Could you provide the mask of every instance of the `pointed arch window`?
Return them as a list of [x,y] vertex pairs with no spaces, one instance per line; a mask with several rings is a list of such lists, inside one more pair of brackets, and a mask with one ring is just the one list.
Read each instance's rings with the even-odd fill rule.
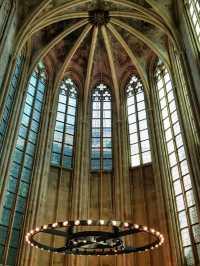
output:
[[13,153],[8,180],[7,187],[2,201],[3,203],[3,209],[0,218],[0,264],[7,265],[16,265],[17,254],[20,243],[23,222],[26,209],[28,195],[31,182],[32,172],[40,126],[42,110],[47,83],[47,77],[44,65],[40,62],[35,69],[32,74],[29,81],[25,98],[25,104],[23,108],[16,145]]
[[188,0],[187,5],[188,3],[188,11],[190,12],[188,12],[191,19],[192,25],[196,36],[199,43],[200,45],[200,4],[199,0]]
[[142,83],[139,78],[135,75],[133,75],[128,84],[126,91],[127,109],[128,119],[129,142],[131,163],[131,167],[135,167],[141,165],[151,162],[151,154],[150,147],[149,134],[147,116],[146,108],[144,91]]
[[112,100],[111,91],[109,87],[104,84],[100,83],[94,89],[92,93],[92,109],[91,128],[92,126],[91,135],[91,171],[97,171],[101,170],[106,171],[112,171]]
[[171,175],[171,179],[172,191],[176,206],[176,212],[183,249],[187,265],[196,265],[196,256],[200,255],[200,227],[191,178],[191,175],[186,154],[186,148],[184,142],[184,138],[178,114],[178,107],[175,98],[174,88],[169,71],[161,61],[159,61],[155,70],[155,77],[159,102],[159,107],[161,116],[165,142]]
[[71,169],[73,164],[73,159],[75,139],[75,130],[76,126],[77,108],[78,100],[77,93],[77,89],[75,83],[69,78],[65,78],[61,83],[58,104],[56,120],[55,128],[54,133],[52,151],[51,164],[55,166],[59,166],[67,169]]

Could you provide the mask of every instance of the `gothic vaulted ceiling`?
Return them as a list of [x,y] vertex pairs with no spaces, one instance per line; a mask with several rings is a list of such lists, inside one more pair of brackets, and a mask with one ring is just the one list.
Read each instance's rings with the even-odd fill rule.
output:
[[147,85],[147,70],[153,57],[158,56],[168,64],[167,45],[168,39],[175,40],[175,35],[173,31],[173,8],[171,0],[134,0],[130,1],[122,0],[96,0],[92,1],[80,0],[69,1],[63,0],[28,1],[20,0],[21,12],[20,26],[22,25],[19,35],[18,42],[18,47],[22,47],[27,40],[31,40],[32,51],[32,69],[40,59],[45,61],[58,81],[65,75],[71,76],[81,87],[87,90],[92,87],[97,82],[102,80],[112,87],[119,88],[123,85],[131,73],[138,73]]

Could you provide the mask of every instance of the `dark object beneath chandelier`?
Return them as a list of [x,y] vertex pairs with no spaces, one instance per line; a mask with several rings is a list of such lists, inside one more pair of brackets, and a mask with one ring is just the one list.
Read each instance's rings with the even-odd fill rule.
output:
[[[44,225],[35,229],[26,234],[26,240],[30,245],[45,251],[73,255],[93,255],[102,256],[126,254],[136,252],[145,252],[157,248],[163,244],[164,238],[162,234],[154,229],[150,229],[146,226],[134,224],[126,222],[117,221],[93,220],[77,220],[73,221],[56,222],[52,224]],[[147,234],[151,242],[142,246],[126,245],[124,239],[125,237],[129,237],[140,233]],[[56,247],[51,246],[41,242],[42,234],[44,238],[48,235],[51,237],[59,237],[63,245]],[[85,227],[89,228],[91,230],[85,230]]]

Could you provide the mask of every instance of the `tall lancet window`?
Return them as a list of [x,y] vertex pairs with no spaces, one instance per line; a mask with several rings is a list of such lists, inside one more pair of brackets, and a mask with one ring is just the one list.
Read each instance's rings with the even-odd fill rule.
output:
[[169,72],[163,63],[159,61],[155,71],[155,76],[157,88],[157,93],[159,101],[159,105],[162,122],[162,129],[163,127],[165,141],[171,175],[171,180],[172,192],[175,203],[179,230],[180,232],[181,240],[185,257],[186,265],[197,265],[196,257],[200,256],[200,226],[198,216],[191,179],[190,170],[189,170],[184,139],[179,119],[173,84]]
[[23,58],[20,54],[16,60],[14,70],[11,76],[11,79],[7,89],[8,92],[5,98],[5,103],[4,108],[2,113],[2,117],[0,117],[0,150],[1,150],[3,143],[6,131],[10,117],[11,112],[15,101],[16,93],[19,87],[23,62]]
[[130,150],[131,166],[134,167],[151,162],[151,156],[149,136],[147,116],[146,110],[145,99],[144,91],[142,83],[136,75],[133,75],[128,84],[127,89],[126,87],[127,105],[128,120],[129,140]]
[[72,169],[73,159],[74,148],[75,132],[76,123],[77,105],[78,100],[77,97],[77,89],[73,81],[69,78],[65,78],[61,83],[58,104],[57,112],[56,121],[53,140],[52,153],[51,164],[55,166],[59,166],[68,169]]
[[97,171],[101,170],[106,171],[112,171],[112,109],[111,102],[112,100],[111,91],[106,85],[101,83],[96,86],[92,93],[92,119],[91,124],[92,128],[91,135],[91,171]]
[[13,153],[7,185],[3,200],[3,209],[0,215],[0,264],[5,265],[15,265],[17,257],[17,254],[21,241],[20,237],[23,230],[23,222],[26,211],[27,199],[28,198],[36,149],[38,136],[40,129],[41,116],[47,82],[47,78],[44,65],[40,62],[31,75],[28,85],[25,98],[25,104],[22,111],[20,125],[15,148]]
[[200,4],[199,0],[187,0],[188,4],[187,2],[189,13],[194,30],[195,33],[197,37],[198,42],[200,43]]

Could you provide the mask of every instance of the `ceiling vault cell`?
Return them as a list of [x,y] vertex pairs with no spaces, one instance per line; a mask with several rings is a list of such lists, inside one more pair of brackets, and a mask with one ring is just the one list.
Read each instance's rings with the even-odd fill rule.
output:
[[122,6],[130,8],[136,10],[145,15],[148,15],[149,18],[154,17],[158,19],[158,20],[162,20],[162,18],[158,14],[153,11],[146,9],[148,8],[142,7],[142,6],[132,2],[124,0],[110,0],[110,2],[112,2],[116,4],[122,5]]
[[20,50],[21,50],[25,43],[28,39],[30,37],[32,37],[28,34],[30,29],[33,30],[33,25],[36,24],[36,28],[38,23],[45,21],[45,20],[55,16],[59,15],[60,12],[65,12],[69,9],[85,3],[89,2],[89,0],[74,0],[73,2],[69,2],[51,10],[46,12],[43,16],[40,16],[41,12],[46,8],[47,8],[50,3],[51,5],[52,0],[48,0],[47,2],[46,0],[42,2],[42,3],[37,9],[36,11],[32,13],[32,14],[23,25],[18,34],[16,39],[17,41],[15,52],[15,55],[17,55]]
[[107,26],[117,40],[121,45],[130,58],[132,62],[133,66],[135,66],[141,79],[143,80],[144,88],[145,86],[146,93],[148,96],[148,83],[147,76],[144,70],[141,66],[137,59],[130,48],[127,44],[122,37],[114,27],[109,22],[108,26]]
[[[167,26],[169,29],[171,37],[173,36],[172,40],[175,42],[173,44],[179,49],[180,49],[179,38],[178,39],[179,33],[178,35],[177,27],[174,22],[169,15],[167,15],[166,8],[164,13],[163,10],[164,10],[163,6],[159,6],[157,1],[153,0],[146,0],[147,3],[154,9],[156,13],[160,14],[160,15],[163,19],[164,23],[163,24],[167,25]],[[163,3],[165,2],[163,1],[162,1]]]
[[172,37],[172,35],[170,31],[167,26],[159,20],[152,17],[151,18],[146,15],[142,14],[141,13],[137,11],[138,12],[121,11],[110,11],[110,16],[116,18],[114,17],[131,18],[137,20],[145,21],[146,22],[156,27],[165,33],[170,38],[174,41]]
[[[90,0],[76,0],[61,4],[55,1],[43,1],[43,2],[32,14],[21,29],[17,39],[16,54],[21,50],[28,40],[33,43],[34,52],[30,69],[29,74],[32,72],[38,61],[48,59],[47,57],[55,63],[58,59],[62,64],[56,76],[54,87],[56,91],[60,81],[66,73],[67,69],[76,65],[79,68],[77,78],[80,82],[80,77],[84,74],[84,79],[83,84],[85,97],[84,112],[87,107],[87,102],[92,79],[95,59],[95,51],[97,48],[98,37],[101,31],[105,45],[106,55],[107,59],[105,61],[106,69],[111,71],[111,80],[113,84],[117,109],[120,104],[120,83],[121,78],[125,72],[129,73],[134,67],[143,81],[147,96],[149,89],[147,74],[147,66],[154,55],[158,56],[169,68],[169,57],[167,51],[167,37],[176,44],[175,33],[171,27],[170,21],[166,21],[162,15],[158,11],[151,8],[150,0],[148,2],[149,9],[136,3],[126,0],[110,0],[108,6],[100,5],[93,5],[91,10]],[[120,48],[119,53],[114,54],[113,44],[112,41],[115,38]],[[74,55],[79,53],[79,49],[82,44],[86,45],[81,52],[81,56],[77,55],[80,60],[76,60]],[[88,46],[85,38],[92,28],[91,35],[91,42]],[[82,64],[87,64],[86,73],[81,72],[81,68]],[[63,49],[63,54],[60,52],[62,47],[69,47],[70,51]],[[37,40],[42,40],[41,44],[37,46]],[[122,63],[119,68],[117,64],[117,60]],[[83,30],[79,37],[76,34]],[[131,45],[135,45],[135,49],[131,49]],[[47,27],[51,25],[50,32]],[[47,33],[48,38],[44,39]],[[70,47],[69,41],[73,47]]]
[[[34,10],[30,16],[29,15],[25,22],[22,26],[17,35],[16,42],[15,52],[15,56],[17,56],[17,55],[24,46],[25,43],[27,41],[26,36],[27,35],[29,30],[32,26],[32,24],[35,20],[42,12],[51,2],[53,0],[45,0],[36,8],[35,12]],[[25,39],[25,42],[24,41]]]
[[[75,18],[83,18],[91,16],[88,12],[75,12],[65,13],[72,8],[91,2],[88,0],[77,0],[63,4],[57,7],[53,8],[52,2],[48,0],[49,1],[43,1],[42,3],[32,14],[21,29],[18,35],[16,48],[15,55],[16,55],[30,37],[35,33],[43,28],[60,21],[67,20]],[[122,16],[145,21],[151,24],[164,31],[168,36],[171,40],[176,42],[175,33],[171,23],[165,19],[157,11],[153,11],[139,5],[135,3],[125,0],[110,0],[110,3],[117,4],[123,7],[131,8],[134,12],[118,11],[109,11],[109,16],[112,17],[112,16],[117,17],[117,16],[122,17]],[[165,53],[158,47],[148,38],[142,34],[137,32],[137,30],[130,26],[132,34],[135,33],[140,40],[143,40],[157,55],[160,54],[162,59],[169,65],[169,60]],[[152,7],[152,1],[147,1]],[[43,12],[50,5],[49,10]],[[44,14],[41,17],[41,12]],[[123,23],[120,21],[122,27]]]
[[48,53],[51,49],[55,47],[59,42],[73,32],[82,27],[86,24],[88,23],[88,19],[84,19],[74,24],[70,27],[65,30],[54,39],[46,46],[37,53],[33,62],[30,68],[30,73],[28,74],[32,73],[33,70],[39,61],[43,59]]
[[120,26],[124,30],[130,33],[137,38],[147,45],[149,48],[153,50],[155,54],[159,57],[161,57],[162,60],[169,65],[169,61],[166,55],[156,46],[154,42],[150,40],[150,39],[140,32],[127,24],[117,19],[113,19],[112,17],[111,22],[112,23],[118,26]]
[[58,90],[56,89],[59,87],[59,83],[63,78],[66,70],[72,58],[80,46],[87,35],[90,31],[92,27],[93,26],[89,24],[87,25],[86,25],[81,34],[73,46],[65,59],[65,60],[60,70],[57,75],[55,80],[55,84],[54,89]]
[[61,21],[73,19],[78,18],[89,18],[87,10],[86,12],[75,12],[67,13],[55,16],[52,17],[47,20],[43,21],[40,23],[35,23],[35,26],[34,24],[32,30],[31,28],[29,34],[32,35],[36,32],[50,25]]
[[[157,14],[160,14],[163,19],[168,26],[173,30],[174,30],[174,27],[173,22],[169,15],[168,16],[169,11],[168,13],[165,7],[165,10],[163,7],[164,1],[161,2],[162,4],[158,4],[158,1],[152,0],[146,0],[147,3],[154,9]],[[164,12],[162,11],[164,10]]]

